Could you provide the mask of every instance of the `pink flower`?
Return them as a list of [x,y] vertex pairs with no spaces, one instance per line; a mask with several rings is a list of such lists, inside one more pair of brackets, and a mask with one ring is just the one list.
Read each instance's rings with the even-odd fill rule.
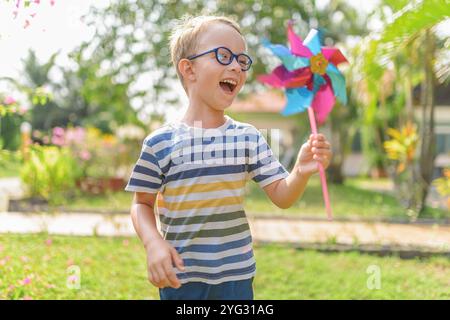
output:
[[51,7],[52,6],[55,4],[55,0],[50,0]]
[[29,258],[25,256],[21,256],[21,258],[20,258],[22,262],[28,262],[29,260]]
[[31,279],[28,277],[26,277],[26,278],[22,280],[22,285],[27,285],[31,283]]
[[22,106],[20,106],[18,112],[20,115],[24,115],[28,110],[26,107]]
[[53,135],[60,136],[64,136],[65,131],[64,130],[64,129],[60,127],[56,127],[54,128],[53,129]]
[[55,136],[53,136],[52,139],[52,144],[59,146],[64,146],[65,142],[64,138],[59,137]]
[[9,96],[7,96],[4,101],[5,104],[8,105],[16,103],[16,101],[13,97]]
[[24,295],[23,300],[33,300],[33,298],[29,296],[25,296]]
[[34,3],[39,4],[40,2],[40,0],[34,0]]
[[47,239],[45,242],[45,243],[47,246],[51,246],[52,244],[52,239]]
[[53,289],[57,287],[53,284],[47,284],[46,287],[48,289]]
[[85,150],[84,150],[80,152],[80,158],[85,161],[89,160],[90,158],[91,160],[91,153],[89,151]]
[[126,239],[124,240],[123,241],[123,246],[128,246],[129,245],[129,241],[130,240]]
[[68,282],[72,284],[76,283],[77,281],[78,283],[78,277],[76,275],[72,275],[68,277]]
[[49,142],[49,137],[48,136],[44,136],[43,139],[42,138],[44,144],[48,144]]
[[30,24],[29,20],[25,20],[24,29],[28,28]]

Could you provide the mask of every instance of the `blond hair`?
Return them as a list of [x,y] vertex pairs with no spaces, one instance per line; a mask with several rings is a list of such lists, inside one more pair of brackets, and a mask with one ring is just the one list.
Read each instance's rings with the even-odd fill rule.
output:
[[170,47],[171,59],[180,80],[187,93],[187,89],[180,71],[178,68],[178,64],[180,60],[196,53],[199,36],[206,27],[212,23],[219,22],[231,26],[242,35],[240,28],[237,22],[228,17],[224,16],[205,15],[193,17],[193,16],[186,15],[179,19],[170,36]]

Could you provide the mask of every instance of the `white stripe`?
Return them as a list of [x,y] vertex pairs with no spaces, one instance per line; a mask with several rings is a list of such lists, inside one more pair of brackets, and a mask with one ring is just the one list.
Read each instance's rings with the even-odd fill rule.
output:
[[241,210],[245,210],[243,204],[234,204],[236,205],[231,205],[216,207],[197,208],[193,209],[177,210],[169,210],[164,207],[159,207],[160,211],[159,210],[160,214],[166,217],[171,218],[182,218],[201,215],[215,214],[219,214],[229,212],[233,212]]
[[164,185],[166,187],[173,188],[185,186],[191,186],[195,184],[199,184],[214,183],[228,181],[248,180],[247,179],[248,172],[241,172],[239,173],[233,173],[227,174],[213,175],[203,176],[177,180],[173,180]]
[[[200,272],[214,274],[219,273],[230,270],[242,269],[251,266],[255,261],[254,256],[244,261],[227,264],[218,267],[214,267],[192,266],[185,266],[185,272]],[[177,274],[180,273],[177,268]]]
[[[220,160],[222,157],[219,158],[218,153],[221,155],[223,150],[225,150],[225,154],[231,156],[227,159],[234,159],[234,150],[238,149],[236,158],[245,156],[245,149],[256,150],[257,145],[256,142],[249,142],[239,142],[235,143],[233,142],[212,144],[210,145],[199,145],[180,147],[183,145],[178,146],[169,153],[164,158],[160,159],[160,164],[163,168],[168,165],[171,159],[175,163],[184,163],[182,162],[190,163],[191,156],[193,153],[197,153],[194,159],[196,160],[207,161],[202,159]],[[212,150],[216,153],[214,157],[212,155]],[[221,163],[225,163],[224,159]]]
[[233,234],[228,236],[221,237],[199,238],[179,240],[168,240],[172,246],[177,247],[186,247],[192,245],[219,245],[237,240],[241,240],[251,235],[250,232],[250,228],[240,233]]
[[266,186],[275,181],[283,179],[287,177],[288,177],[289,173],[285,172],[282,173],[277,175],[275,175],[270,177],[266,179],[259,182],[258,181],[258,185],[262,188]]
[[141,186],[127,185],[125,189],[125,191],[136,192],[142,192],[155,194],[159,191],[158,190],[151,188],[143,187]]
[[158,179],[152,176],[151,176],[137,172],[133,172],[131,176],[131,178],[132,178],[149,182],[151,182],[159,184],[161,183],[161,179]]
[[232,256],[239,254],[245,253],[251,250],[252,250],[252,244],[250,243],[246,245],[241,247],[231,249],[219,252],[185,252],[181,254],[182,259],[187,259],[208,260],[217,260]]
[[255,276],[256,272],[254,270],[253,272],[244,274],[242,275],[233,275],[225,277],[218,279],[209,279],[197,277],[192,277],[188,278],[180,279],[180,283],[183,284],[190,282],[201,282],[214,285],[229,281],[233,281],[246,280],[251,278]]
[[156,172],[156,173],[160,174],[161,172],[160,168],[156,165],[150,161],[145,160],[141,158],[139,158],[136,164],[140,166],[144,167]]
[[175,196],[163,195],[165,202],[175,203],[179,203],[187,201],[207,200],[210,199],[218,199],[226,197],[242,197],[245,193],[245,187],[234,189],[225,189],[216,191],[198,192],[195,193],[188,190],[187,193]]
[[225,229],[234,227],[239,226],[244,224],[248,224],[247,218],[243,217],[244,218],[239,218],[231,220],[226,221],[214,222],[208,222],[199,224],[181,225],[168,225],[161,222],[161,229],[165,234],[166,232],[173,233],[196,232],[206,230],[210,230]]

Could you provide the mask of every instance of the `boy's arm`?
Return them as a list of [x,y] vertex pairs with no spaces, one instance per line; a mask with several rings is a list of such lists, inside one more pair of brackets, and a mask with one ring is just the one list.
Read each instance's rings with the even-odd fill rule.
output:
[[308,141],[302,145],[298,155],[297,160],[291,173],[284,179],[277,180],[263,188],[266,193],[274,204],[283,209],[286,209],[292,206],[299,197],[303,194],[310,176],[317,172],[318,172],[318,163],[320,162],[325,170],[329,165],[332,157],[331,146],[323,134],[318,134],[317,136],[310,135]]
[[162,288],[169,286],[177,288],[182,285],[172,269],[173,262],[179,270],[184,271],[183,261],[178,253],[168,242],[163,239],[157,229],[154,211],[154,204],[156,200],[156,194],[152,194],[139,192],[135,192],[131,212],[131,216],[134,227],[145,248],[147,255],[148,277],[150,282],[157,287]]
[[308,181],[311,174],[303,173],[302,174],[296,165],[288,177],[273,182],[263,188],[265,192],[274,204],[278,206],[279,208],[286,209],[292,206],[299,197],[301,197],[306,187]]

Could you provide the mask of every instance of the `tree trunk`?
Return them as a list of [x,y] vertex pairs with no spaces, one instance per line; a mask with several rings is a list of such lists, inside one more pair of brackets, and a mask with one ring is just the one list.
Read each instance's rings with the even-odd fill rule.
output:
[[419,190],[417,207],[419,214],[423,211],[431,182],[433,173],[436,148],[436,138],[434,130],[434,72],[433,68],[434,52],[434,40],[430,30],[426,30],[425,35],[425,51],[424,68],[425,78],[421,90],[422,118],[420,156],[419,161],[419,172],[417,180]]

